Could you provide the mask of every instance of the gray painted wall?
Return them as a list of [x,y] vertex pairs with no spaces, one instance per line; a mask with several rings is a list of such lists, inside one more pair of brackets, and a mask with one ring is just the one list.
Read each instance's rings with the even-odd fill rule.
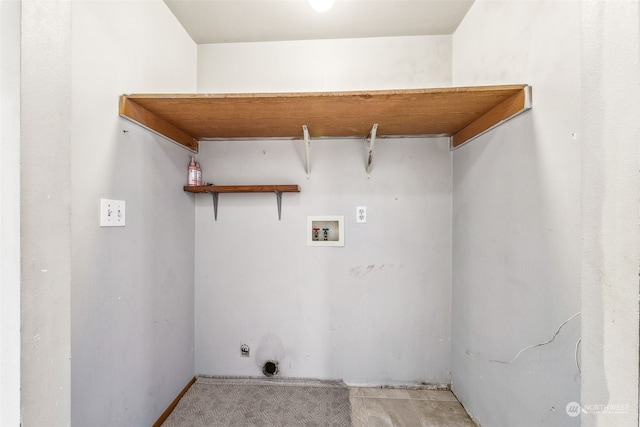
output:
[[22,424],[28,426],[67,425],[70,421],[70,355],[71,203],[70,186],[71,115],[71,6],[70,2],[23,1],[21,25],[21,236],[21,388]]
[[[194,203],[181,189],[186,179],[188,152],[117,117],[118,94],[129,91],[191,91],[195,90],[196,47],[162,2],[78,2],[26,1],[22,3],[22,300],[22,425],[151,425],[193,375],[193,293]],[[99,198],[115,198],[127,201],[127,228],[99,228]]]
[[[451,156],[446,139],[386,139],[376,142],[372,175],[365,174],[365,139],[313,140],[310,177],[306,177],[302,141],[211,142],[201,144],[200,160],[206,181],[225,184],[294,183],[302,186],[300,195],[284,194],[283,219],[278,223],[274,195],[220,195],[219,222],[213,222],[211,196],[196,196],[196,373],[220,375],[262,375],[256,355],[263,341],[275,336],[285,349],[281,375],[341,379],[353,383],[379,384],[424,382],[441,384],[449,382],[451,242]],[[203,92],[266,92],[377,89],[449,86],[451,65],[451,36],[415,37],[203,45],[198,47],[198,91]],[[345,215],[345,248],[307,247],[305,229],[308,215]],[[369,216],[368,224],[355,224],[356,206],[367,205]],[[240,357],[240,342],[249,342],[254,350],[250,359]]]
[[21,5],[19,1],[0,1],[0,425],[19,425],[20,419],[20,185],[20,27]]
[[[310,177],[305,176],[301,141],[223,142],[204,144],[198,157],[204,170],[204,179],[217,184],[293,183],[302,186],[301,194],[283,194],[282,221],[278,221],[274,194],[220,194],[218,220],[214,222],[211,196],[196,196],[196,373],[215,375],[261,375],[259,353],[269,348],[275,336],[282,346],[281,375],[290,377],[339,378],[354,384],[425,383],[448,384],[449,380],[451,213],[450,153],[447,139],[386,139],[377,141],[371,176],[365,173],[365,147],[362,139],[312,141]],[[308,247],[306,232],[307,215],[345,215],[345,247]],[[367,205],[368,223],[356,224],[356,206]],[[240,342],[250,343],[253,355],[249,358],[240,357]]]
[[[453,36],[453,85],[512,83],[527,83],[533,86],[533,109],[453,153],[453,259],[452,388],[469,412],[484,426],[512,426],[529,425],[566,426],[579,425],[580,420],[567,415],[565,408],[569,402],[580,400],[580,376],[575,359],[575,348],[580,335],[580,316],[572,317],[580,311],[581,201],[580,66],[580,3],[574,2],[532,1],[528,2],[477,1]],[[528,349],[512,360],[522,349],[551,340],[563,322],[569,320],[550,344]]]
[[198,46],[198,91],[203,93],[212,92],[287,92],[371,90],[436,87],[449,87],[451,80],[451,35],[436,36],[422,36],[290,41],[279,42],[206,44]]
[[583,406],[582,426],[638,426],[638,350],[639,322],[638,311],[640,243],[639,221],[640,211],[640,120],[640,103],[637,98],[640,91],[640,3],[636,2],[587,2],[582,7],[582,126],[584,135],[582,221],[584,243],[582,271],[583,348],[582,355],[583,376],[581,402]]
[[[257,375],[255,357],[261,343],[277,336],[285,347],[285,374],[344,378],[352,382],[447,382],[452,368],[454,392],[483,425],[521,425],[524,418],[548,425],[571,425],[563,406],[568,399],[580,400],[580,382],[573,359],[580,318],[570,320],[550,344],[523,352],[514,362],[503,365],[521,349],[549,340],[562,322],[582,308],[585,319],[582,402],[630,405],[623,414],[582,415],[586,425],[635,425],[637,421],[637,297],[637,254],[638,170],[637,100],[618,100],[637,92],[638,32],[638,2],[627,2],[628,10],[595,1],[595,9],[568,2],[516,2],[477,2],[454,37],[453,85],[524,82],[534,85],[534,110],[454,153],[453,201],[454,307],[451,303],[451,187],[451,157],[442,140],[380,140],[371,177],[365,177],[363,141],[314,141],[311,178],[303,173],[301,146],[292,141],[266,141],[253,145],[223,143],[206,147],[200,155],[207,181],[236,183],[272,180],[301,183],[303,193],[284,195],[283,222],[277,222],[274,195],[221,195],[219,223],[212,222],[211,198],[173,191],[184,183],[188,153],[116,117],[116,96],[123,92],[191,91],[195,80],[194,46],[161,2],[76,3],[23,1],[22,14],[22,307],[22,408],[24,425],[91,424],[97,418],[112,425],[148,425],[167,405],[194,372]],[[303,237],[306,214],[344,213],[347,233],[345,248],[307,248]],[[108,230],[96,227],[99,198],[124,198],[128,204],[128,227]],[[404,87],[429,86],[430,67],[418,69],[410,83],[384,72],[372,76],[364,89],[394,81]],[[347,82],[328,81],[325,70],[313,76],[308,90],[355,88]],[[369,224],[355,224],[355,205],[369,207]],[[611,146],[594,136],[612,131],[621,145]],[[3,114],[2,195],[5,200],[5,120]],[[239,358],[240,341],[251,343],[253,358]],[[628,108],[610,116],[601,105],[624,105]],[[624,65],[588,72],[596,64],[620,64]],[[206,91],[208,75],[202,75],[198,90]],[[230,258],[235,253],[253,260],[252,264]],[[194,314],[198,348],[194,368]],[[589,150],[580,163],[581,140]],[[580,58],[580,34],[588,43]],[[581,173],[595,186],[581,186]],[[632,124],[620,127],[619,113]],[[2,304],[8,290],[3,275]],[[193,313],[194,279],[198,299]],[[602,293],[603,278],[612,284]],[[2,227],[8,214],[2,204]],[[448,337],[454,337],[450,359]],[[235,87],[232,79],[219,87]]]
[[[72,72],[71,112],[73,116],[71,162],[72,228],[71,348],[73,356],[71,370],[71,418],[74,425],[142,426],[152,424],[193,376],[194,319],[194,202],[183,190],[189,156],[187,151],[117,116],[118,96],[125,92],[191,92],[195,91],[196,47],[163,2],[73,2]],[[126,228],[99,228],[99,206],[101,198],[124,200],[126,204]]]

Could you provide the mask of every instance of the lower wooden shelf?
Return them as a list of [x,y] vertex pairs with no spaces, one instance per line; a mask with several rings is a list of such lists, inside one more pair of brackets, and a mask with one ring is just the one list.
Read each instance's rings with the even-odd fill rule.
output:
[[277,199],[278,215],[278,219],[281,220],[282,192],[301,192],[300,186],[296,185],[249,185],[229,186],[207,185],[202,186],[184,186],[183,188],[185,192],[197,193],[212,193],[214,209],[214,220],[217,221],[218,201],[218,193],[256,193],[275,192]]
[[278,191],[283,192],[301,192],[300,186],[296,185],[243,185],[229,186],[207,185],[203,185],[201,186],[184,186],[184,191],[195,193],[240,193],[263,192],[274,192]]

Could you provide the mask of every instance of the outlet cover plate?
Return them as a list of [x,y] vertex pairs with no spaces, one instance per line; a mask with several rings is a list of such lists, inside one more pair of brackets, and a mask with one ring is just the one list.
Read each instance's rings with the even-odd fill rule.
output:
[[357,206],[356,211],[356,223],[365,223],[367,222],[366,215],[366,206]]
[[126,201],[106,199],[100,199],[100,227],[124,227],[126,224]]

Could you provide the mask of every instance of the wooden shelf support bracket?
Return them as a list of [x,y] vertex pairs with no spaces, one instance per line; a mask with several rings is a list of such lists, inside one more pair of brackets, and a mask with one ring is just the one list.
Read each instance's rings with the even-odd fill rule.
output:
[[214,215],[214,221],[217,221],[218,203],[218,199],[219,193],[217,192],[211,192],[212,197],[213,201]]
[[375,145],[376,136],[377,132],[378,125],[377,123],[373,125],[369,135],[366,142],[367,146],[367,156],[366,171],[368,175],[371,171],[372,163],[372,158]]
[[276,195],[278,212],[278,218],[280,222],[281,220],[281,215],[282,197],[282,191],[276,190],[274,191]]
[[304,139],[305,153],[305,169],[308,176],[310,173],[310,143],[311,143],[308,129],[307,125],[302,125]]
[[199,141],[194,137],[172,123],[162,118],[155,113],[142,106],[133,99],[131,99],[127,96],[121,95],[119,105],[119,115],[127,119],[188,149],[193,152],[197,153],[199,149]]
[[451,150],[456,149],[507,121],[531,109],[532,107],[532,86],[524,85],[521,89],[496,105],[484,114],[473,120],[462,129],[451,135]]

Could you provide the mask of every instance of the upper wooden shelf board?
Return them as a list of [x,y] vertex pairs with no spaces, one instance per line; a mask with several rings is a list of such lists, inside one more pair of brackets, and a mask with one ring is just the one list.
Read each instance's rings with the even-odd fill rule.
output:
[[120,115],[164,136],[197,152],[199,141],[215,139],[280,138],[302,138],[302,126],[307,125],[311,138],[328,137],[367,137],[374,124],[378,124],[377,137],[394,136],[451,136],[452,148],[457,147],[531,107],[531,87],[524,84],[513,85],[353,92],[233,94],[134,94],[120,96]]

